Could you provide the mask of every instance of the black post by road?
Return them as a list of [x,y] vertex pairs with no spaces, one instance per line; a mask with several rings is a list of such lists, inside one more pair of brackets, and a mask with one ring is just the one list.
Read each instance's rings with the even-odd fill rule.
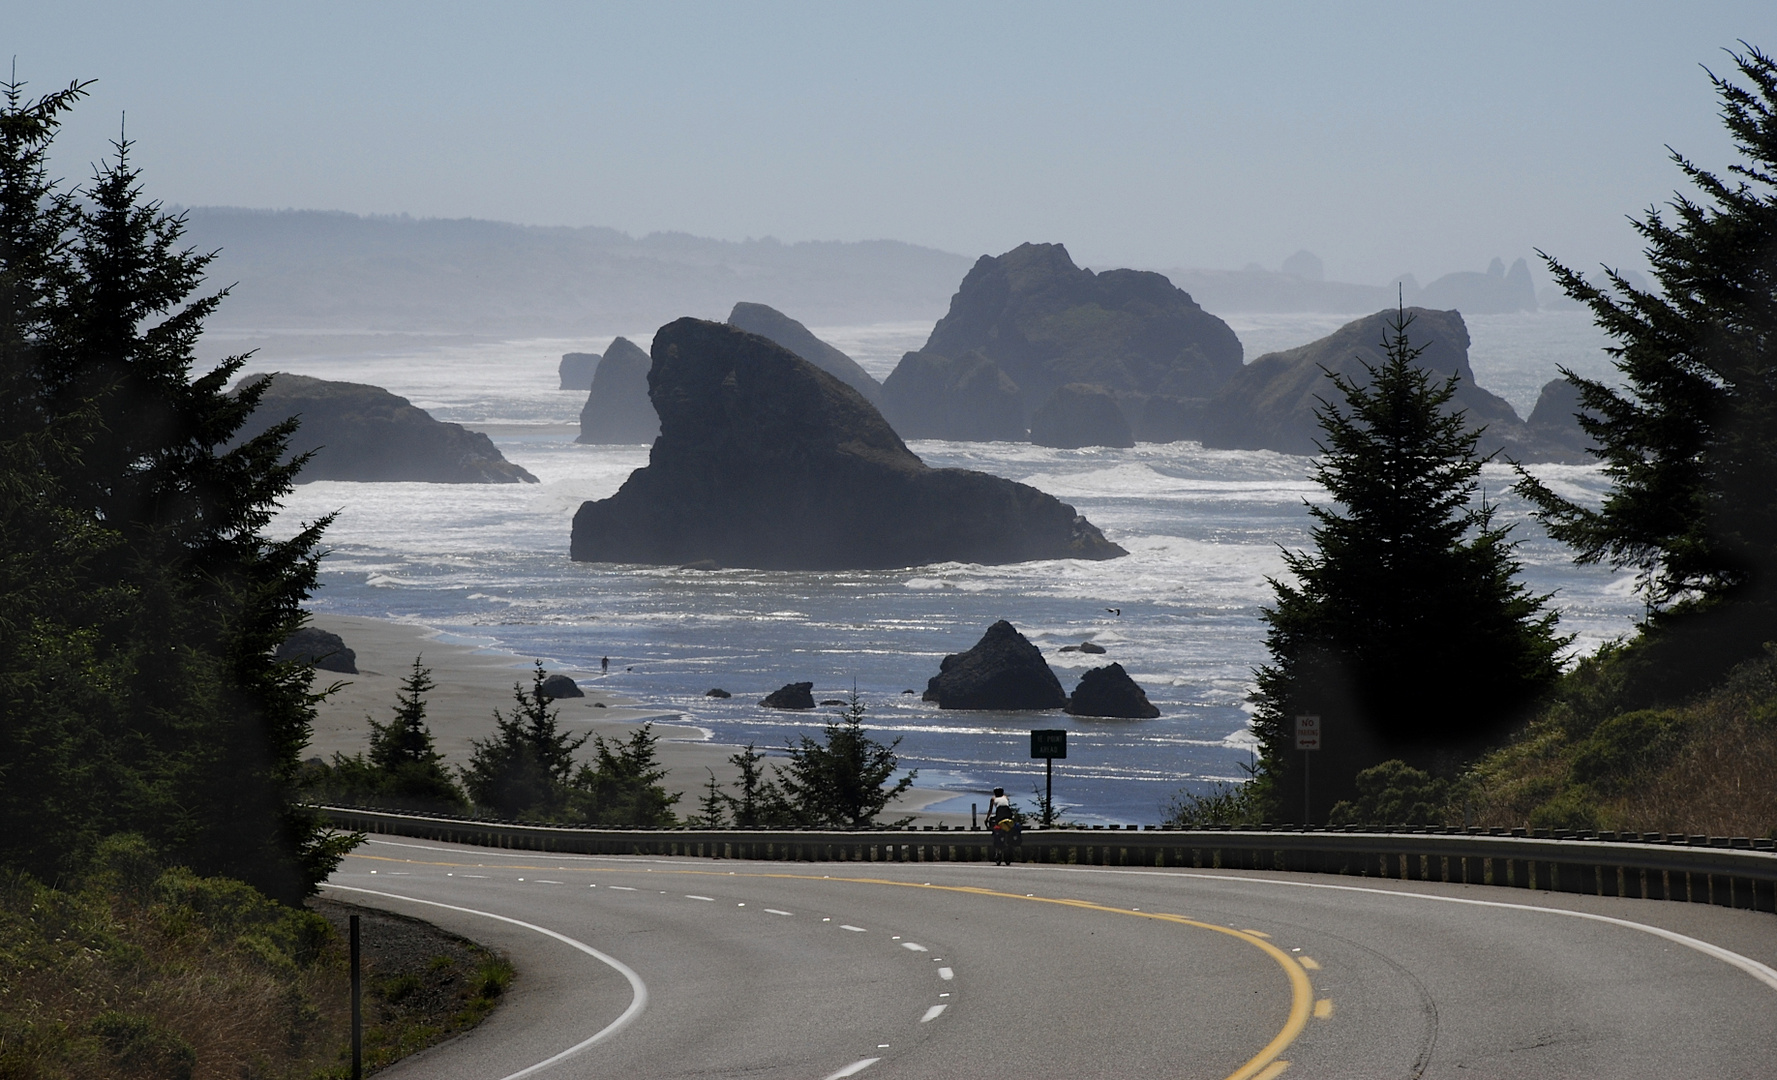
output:
[[1045,758],[1047,788],[1044,806],[1043,827],[1048,828],[1053,826],[1053,761],[1058,758],[1066,760],[1066,729],[1039,729],[1031,731],[1030,758]]
[[361,963],[360,915],[352,914],[349,919],[350,1004],[351,1018],[351,1080],[362,1080]]

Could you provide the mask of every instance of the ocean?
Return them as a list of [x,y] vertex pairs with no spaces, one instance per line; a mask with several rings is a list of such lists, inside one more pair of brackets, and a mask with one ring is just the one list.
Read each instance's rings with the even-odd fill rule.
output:
[[[1131,554],[1107,563],[1056,561],[997,567],[946,564],[889,571],[798,573],[573,564],[567,556],[571,517],[582,501],[610,496],[648,458],[646,447],[579,446],[571,440],[584,393],[555,390],[560,353],[605,346],[601,339],[435,345],[252,361],[248,371],[279,370],[381,385],[446,420],[489,431],[504,455],[540,478],[539,485],[304,484],[286,501],[275,530],[336,512],[313,609],[435,627],[449,637],[586,673],[612,661],[600,687],[680,717],[718,743],[754,742],[767,751],[819,726],[831,709],[810,715],[759,709],[756,699],[787,682],[813,680],[817,699],[862,694],[875,736],[899,741],[900,761],[926,786],[976,793],[1001,785],[1028,806],[1045,764],[1026,758],[1030,728],[1066,728],[1070,755],[1055,767],[1056,800],[1082,823],[1156,823],[1170,798],[1241,778],[1252,753],[1247,701],[1254,668],[1266,660],[1260,611],[1271,595],[1266,577],[1282,573],[1280,550],[1308,545],[1307,505],[1325,496],[1307,478],[1308,459],[1275,453],[1207,450],[1193,443],[1066,451],[1013,443],[910,442],[931,466],[972,468],[1028,483],[1071,503]],[[1120,661],[1163,713],[1148,721],[940,711],[918,699],[944,654],[965,650],[1002,617],[1041,647],[1069,691],[1085,668]],[[1516,530],[1525,582],[1552,597],[1576,655],[1627,633],[1642,610],[1628,574],[1572,565],[1569,552],[1546,537],[1511,492],[1508,469],[1487,466],[1485,491]],[[1469,318],[1475,378],[1526,414],[1558,365],[1608,380],[1612,375],[1601,337],[1579,310]],[[881,379],[930,332],[925,323],[811,328]],[[1311,341],[1350,320],[1348,315],[1228,316],[1249,358]],[[1605,489],[1596,466],[1537,466],[1538,475],[1571,498],[1596,501]],[[1107,648],[1103,658],[1056,650],[1089,639]],[[974,793],[937,808],[966,812]],[[733,693],[726,701],[703,696],[713,686]],[[648,332],[626,335],[647,348]]]

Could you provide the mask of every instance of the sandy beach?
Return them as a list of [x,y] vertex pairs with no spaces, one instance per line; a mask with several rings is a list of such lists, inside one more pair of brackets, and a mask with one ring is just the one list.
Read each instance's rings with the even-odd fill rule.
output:
[[[368,747],[368,716],[385,722],[391,717],[402,682],[418,656],[437,685],[427,696],[427,719],[438,749],[453,766],[468,763],[472,740],[488,738],[494,731],[493,710],[509,711],[514,705],[514,683],[530,686],[534,659],[443,638],[438,630],[415,624],[361,617],[315,614],[310,625],[338,634],[356,654],[357,675],[317,671],[316,686],[339,682],[341,687],[319,705],[314,731],[304,757],[359,753]],[[563,727],[612,739],[624,738],[640,724],[654,722],[661,765],[669,771],[663,786],[683,795],[674,810],[682,816],[695,812],[697,800],[712,770],[719,784],[733,785],[738,775],[728,759],[739,747],[710,742],[705,731],[687,723],[677,710],[658,710],[598,688],[600,672],[549,668],[574,678],[587,696],[557,700]],[[887,818],[914,815],[918,824],[967,824],[968,813],[925,814],[924,808],[960,793],[914,787],[886,811]]]

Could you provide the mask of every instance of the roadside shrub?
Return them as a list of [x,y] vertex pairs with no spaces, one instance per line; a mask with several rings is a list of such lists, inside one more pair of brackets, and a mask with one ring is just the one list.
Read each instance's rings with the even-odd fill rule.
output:
[[1358,800],[1337,802],[1330,813],[1329,824],[1424,825],[1443,821],[1448,789],[1446,782],[1395,758],[1357,773]]

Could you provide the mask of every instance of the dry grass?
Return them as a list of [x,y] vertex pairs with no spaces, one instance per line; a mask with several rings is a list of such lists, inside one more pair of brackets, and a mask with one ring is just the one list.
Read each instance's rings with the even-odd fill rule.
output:
[[[198,878],[183,870],[149,873],[139,851],[125,853],[110,870],[96,873],[77,890],[53,890],[21,874],[0,872],[0,1080],[142,1080],[294,1080],[345,1075],[349,1060],[349,982],[343,937],[317,912],[279,907],[239,882]],[[483,949],[413,920],[377,933],[383,956],[373,949],[366,971],[367,1058],[371,1065],[387,1064],[475,1023],[493,1007],[511,976],[510,968]]]
[[1741,664],[1715,689],[1683,707],[1617,715],[1595,724],[1582,724],[1558,708],[1537,721],[1509,745],[1479,761],[1457,787],[1450,817],[1460,821],[1465,800],[1474,825],[1505,827],[1581,828],[1719,836],[1760,837],[1777,835],[1777,655]]

